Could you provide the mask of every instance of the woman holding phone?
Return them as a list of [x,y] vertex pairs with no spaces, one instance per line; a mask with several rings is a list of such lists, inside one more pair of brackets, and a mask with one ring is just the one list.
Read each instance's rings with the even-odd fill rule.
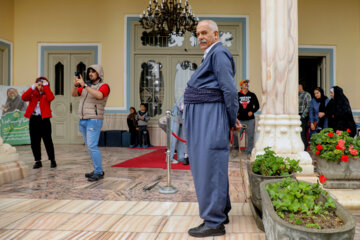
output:
[[50,118],[52,117],[50,108],[51,102],[55,98],[49,86],[49,83],[46,77],[38,77],[35,82],[21,97],[23,101],[29,101],[29,104],[24,115],[25,117],[30,119],[29,126],[30,136],[31,142],[31,146],[35,161],[33,168],[36,169],[42,167],[41,156],[41,139],[43,139],[48,157],[51,162],[51,168],[56,168],[57,165],[55,159],[54,148],[51,133],[51,125]]

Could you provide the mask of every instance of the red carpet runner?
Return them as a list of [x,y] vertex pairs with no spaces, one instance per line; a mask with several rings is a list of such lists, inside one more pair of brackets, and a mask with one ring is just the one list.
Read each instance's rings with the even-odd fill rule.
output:
[[[116,164],[111,167],[114,167],[135,168],[157,168],[166,169],[166,149],[164,148],[159,149],[160,148],[154,148],[158,150],[156,150],[138,157],[130,159],[121,163]],[[191,166],[187,165],[183,165],[180,161],[178,164],[171,164],[171,169],[176,170],[189,170]]]

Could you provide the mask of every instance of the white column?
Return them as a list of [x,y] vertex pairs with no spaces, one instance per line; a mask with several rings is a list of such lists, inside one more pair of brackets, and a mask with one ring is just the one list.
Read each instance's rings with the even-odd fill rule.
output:
[[260,133],[253,152],[253,160],[255,155],[263,153],[265,147],[270,146],[278,155],[287,156],[291,158],[300,160],[304,175],[313,173],[313,169],[312,160],[309,154],[303,150],[304,146],[301,139],[301,125],[300,118],[298,114],[298,25],[297,0],[261,0],[261,30],[262,84],[262,102],[259,129]]

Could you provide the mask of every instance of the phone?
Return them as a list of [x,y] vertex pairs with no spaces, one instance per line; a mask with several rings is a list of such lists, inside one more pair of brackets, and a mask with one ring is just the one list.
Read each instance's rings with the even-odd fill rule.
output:
[[80,77],[81,73],[79,72],[75,72],[75,76],[80,79]]

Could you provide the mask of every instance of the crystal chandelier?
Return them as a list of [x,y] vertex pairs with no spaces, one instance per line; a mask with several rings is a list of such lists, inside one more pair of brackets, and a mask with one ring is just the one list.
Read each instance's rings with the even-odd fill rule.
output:
[[174,34],[178,36],[182,36],[187,31],[195,33],[197,24],[199,20],[192,12],[191,5],[188,4],[188,0],[185,0],[184,8],[182,5],[182,0],[162,0],[162,3],[159,3],[158,0],[153,0],[153,7],[151,1],[149,0],[149,5],[146,11],[143,11],[143,14],[140,14],[140,19],[139,21],[145,30],[151,29],[152,35],[156,35],[167,36]]

